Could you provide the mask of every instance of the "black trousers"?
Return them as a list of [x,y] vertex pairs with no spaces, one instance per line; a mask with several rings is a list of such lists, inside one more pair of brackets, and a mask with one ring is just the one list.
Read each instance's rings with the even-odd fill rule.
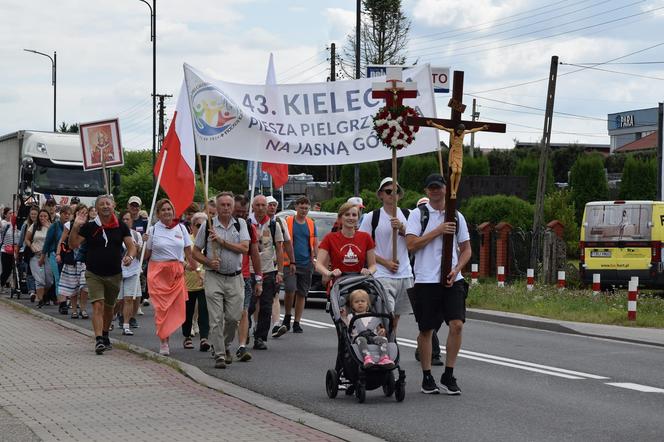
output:
[[260,307],[256,326],[254,334],[254,338],[259,338],[266,342],[270,330],[272,306],[273,300],[277,290],[276,279],[277,271],[263,274],[262,293],[260,297],[253,296],[249,308],[248,313],[251,317],[255,311],[257,302]]
[[198,301],[198,325],[200,334],[200,338],[204,338],[207,339],[209,334],[209,318],[206,298],[205,295],[204,290],[188,291],[188,299],[186,302],[186,319],[182,326],[182,332],[185,337],[190,337],[196,302]]
[[0,276],[0,280],[1,284],[0,285],[4,287],[7,283],[11,275],[14,268],[14,258],[13,254],[7,253],[2,252],[1,254],[2,272]]

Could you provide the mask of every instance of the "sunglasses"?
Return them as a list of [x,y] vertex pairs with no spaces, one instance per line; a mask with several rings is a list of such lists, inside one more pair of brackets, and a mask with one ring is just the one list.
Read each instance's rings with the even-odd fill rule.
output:
[[202,223],[197,223],[193,225],[197,228],[200,228],[202,225]]

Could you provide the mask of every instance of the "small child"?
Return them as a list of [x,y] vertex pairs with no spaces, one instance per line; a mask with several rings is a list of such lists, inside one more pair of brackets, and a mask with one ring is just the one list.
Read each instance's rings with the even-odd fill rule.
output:
[[[351,331],[351,335],[353,342],[357,343],[360,350],[363,356],[363,367],[367,369],[377,365],[390,369],[395,367],[394,363],[389,357],[387,347],[388,340],[386,336],[386,330],[382,323],[381,318],[375,317],[364,317],[356,320]],[[370,300],[369,295],[364,289],[356,289],[349,295],[348,304],[352,313],[346,314],[345,309],[341,310],[342,319],[349,325],[354,314],[355,315],[370,313]],[[375,363],[368,349],[368,344],[378,345],[380,350],[379,361]]]

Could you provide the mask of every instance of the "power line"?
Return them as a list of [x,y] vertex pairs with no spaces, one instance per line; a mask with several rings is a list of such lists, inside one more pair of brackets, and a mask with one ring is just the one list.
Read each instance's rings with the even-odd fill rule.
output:
[[318,67],[319,66],[328,62],[328,60],[324,60],[303,70],[291,75],[285,77],[282,81],[289,81],[300,76],[301,75],[309,71]]
[[[541,128],[530,126],[512,122],[509,122],[489,117],[483,116],[483,119],[499,123],[503,123],[512,126],[522,127],[541,131]],[[574,135],[580,136],[595,137],[608,137],[608,134],[597,134],[573,132],[563,131],[552,131],[553,134]]]
[[325,49],[321,50],[320,50],[312,56],[284,70],[278,74],[282,75],[298,67],[303,65],[311,60],[312,60],[316,58],[321,54],[327,51]]
[[[545,112],[545,109],[519,104],[509,102],[501,100],[493,99],[472,94],[463,94],[467,95],[485,100],[518,107]],[[595,117],[575,114],[569,113],[564,112],[554,111],[555,114],[563,115],[580,119],[595,120],[605,122],[608,120],[605,118]]]
[[592,66],[586,66],[577,64],[569,63],[562,63],[561,61],[560,65],[567,65],[577,67],[584,67],[587,69],[595,70],[605,72],[631,76],[649,79],[658,80],[664,80],[664,78],[644,75],[640,74],[617,71],[599,68]]

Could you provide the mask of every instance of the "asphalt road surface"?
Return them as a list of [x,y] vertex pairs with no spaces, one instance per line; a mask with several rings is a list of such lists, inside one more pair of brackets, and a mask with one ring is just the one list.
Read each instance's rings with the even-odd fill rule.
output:
[[[403,317],[399,327],[401,363],[407,374],[406,399],[401,403],[383,396],[381,390],[368,391],[365,404],[359,404],[353,396],[345,396],[342,391],[336,399],[328,399],[325,390],[325,374],[328,367],[333,369],[336,355],[336,336],[330,317],[319,304],[306,308],[303,334],[289,333],[278,339],[269,339],[267,351],[252,351],[253,359],[246,363],[235,362],[224,370],[214,369],[211,354],[198,352],[198,338],[194,339],[196,350],[183,350],[181,332],[171,337],[171,357],[196,365],[209,374],[281,401],[391,441],[466,440],[554,441],[569,440],[600,441],[619,440],[664,441],[664,348],[565,334],[474,320],[469,320],[465,326],[463,348],[454,373],[463,392],[461,396],[425,395],[420,392],[421,370],[413,355],[417,328],[412,316]],[[110,333],[114,337],[158,352],[159,342],[155,335],[151,307],[144,307],[145,315],[138,318],[140,326],[133,336],[125,337],[117,327]],[[42,310],[65,320],[54,305]],[[434,367],[433,373],[438,381],[443,367]],[[90,321],[72,320],[68,320],[90,328]],[[440,333],[442,345],[447,334],[444,326]]]

